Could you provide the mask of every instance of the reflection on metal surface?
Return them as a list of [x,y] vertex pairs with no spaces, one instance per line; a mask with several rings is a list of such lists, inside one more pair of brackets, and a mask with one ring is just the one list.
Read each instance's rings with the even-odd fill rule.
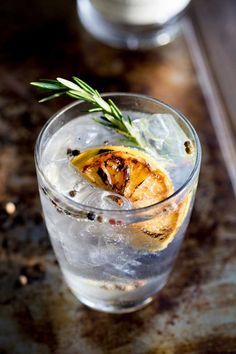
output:
[[235,195],[236,193],[236,146],[234,136],[230,126],[225,107],[222,101],[218,90],[213,78],[211,70],[209,66],[208,61],[191,22],[185,19],[183,22],[183,31],[189,47],[192,59],[195,65],[201,87],[208,106],[209,113],[212,121],[225,162],[234,190]]

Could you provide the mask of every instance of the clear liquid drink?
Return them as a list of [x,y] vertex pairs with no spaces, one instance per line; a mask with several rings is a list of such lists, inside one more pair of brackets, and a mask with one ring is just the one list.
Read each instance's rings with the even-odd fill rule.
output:
[[[56,114],[43,128],[36,145],[36,163],[40,194],[45,220],[52,244],[66,282],[77,298],[90,307],[103,311],[120,313],[134,311],[151,301],[153,297],[167,282],[186,230],[190,216],[199,173],[201,152],[197,135],[188,121],[173,109],[158,101],[144,96],[117,94],[111,97],[126,116],[130,115],[137,133],[146,146],[146,153],[121,142],[121,136],[109,128],[103,126],[94,121],[97,114],[86,114],[83,110],[88,108],[88,103],[76,102]],[[90,149],[98,149],[103,156],[111,146],[126,151],[134,151],[135,156],[155,160],[158,167],[164,172],[171,184],[172,192],[165,199],[150,205],[146,202],[144,207],[135,207],[129,198],[110,190],[106,190],[91,183],[80,173],[76,170],[71,162],[75,157]],[[152,190],[153,186],[151,182],[146,188],[147,194]]]

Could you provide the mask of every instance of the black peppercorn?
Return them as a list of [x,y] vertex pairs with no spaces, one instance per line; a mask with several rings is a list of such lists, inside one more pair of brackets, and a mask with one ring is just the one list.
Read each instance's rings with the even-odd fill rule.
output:
[[96,217],[94,213],[93,212],[89,212],[87,215],[87,218],[92,221],[95,220]]
[[70,198],[71,197],[75,197],[76,193],[76,191],[74,190],[73,190],[69,191]]
[[72,150],[71,155],[75,157],[76,155],[77,157],[80,153],[80,151],[76,149],[74,150]]
[[191,141],[185,141],[184,146],[185,146],[185,150],[187,154],[192,154],[193,150],[193,147]]

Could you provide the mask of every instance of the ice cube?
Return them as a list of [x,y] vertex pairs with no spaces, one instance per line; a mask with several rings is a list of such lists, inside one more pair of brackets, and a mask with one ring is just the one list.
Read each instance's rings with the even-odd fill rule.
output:
[[78,175],[71,165],[70,164],[68,158],[63,158],[65,159],[58,160],[54,162],[50,162],[45,168],[44,170],[47,178],[49,182],[53,185],[62,193],[68,195],[68,192],[73,189],[78,180]]
[[45,166],[44,171],[45,175],[48,180],[52,185],[57,186],[58,180],[59,178],[57,164],[54,162],[50,162],[49,164]]
[[[77,125],[74,127],[73,132],[75,141],[78,147],[83,150],[85,146],[87,149],[91,147],[104,145],[108,139],[111,143],[120,136],[117,133],[100,124],[95,123],[94,118],[96,116],[90,117],[87,115],[86,117],[82,117],[77,121]],[[72,129],[70,126],[70,132]]]
[[102,189],[98,188],[90,183],[84,178],[78,174],[77,182],[75,187],[76,193],[75,200],[80,203],[86,205],[91,206],[102,209],[115,210],[123,210],[121,209],[127,210],[132,208],[132,206],[128,199],[118,194],[113,192],[109,192]]
[[175,156],[181,156],[185,155],[184,143],[188,138],[184,131],[178,124],[173,116],[169,114],[153,114],[147,116],[140,119],[136,119],[133,123],[141,137],[143,141],[151,150],[159,152],[162,156],[168,154],[168,157],[171,158]]
[[133,123],[137,130],[144,145],[149,153],[153,155],[162,168],[166,170],[174,184],[175,190],[179,188],[189,176],[192,170],[195,158],[195,154],[194,153],[190,155],[186,153],[184,143],[189,140],[189,139],[185,132],[172,115],[168,114],[153,114],[135,120]]

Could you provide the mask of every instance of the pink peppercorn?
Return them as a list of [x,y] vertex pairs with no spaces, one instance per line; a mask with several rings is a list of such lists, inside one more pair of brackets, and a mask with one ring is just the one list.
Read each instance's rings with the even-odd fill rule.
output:
[[114,219],[109,219],[109,224],[114,225],[116,224],[116,220]]

